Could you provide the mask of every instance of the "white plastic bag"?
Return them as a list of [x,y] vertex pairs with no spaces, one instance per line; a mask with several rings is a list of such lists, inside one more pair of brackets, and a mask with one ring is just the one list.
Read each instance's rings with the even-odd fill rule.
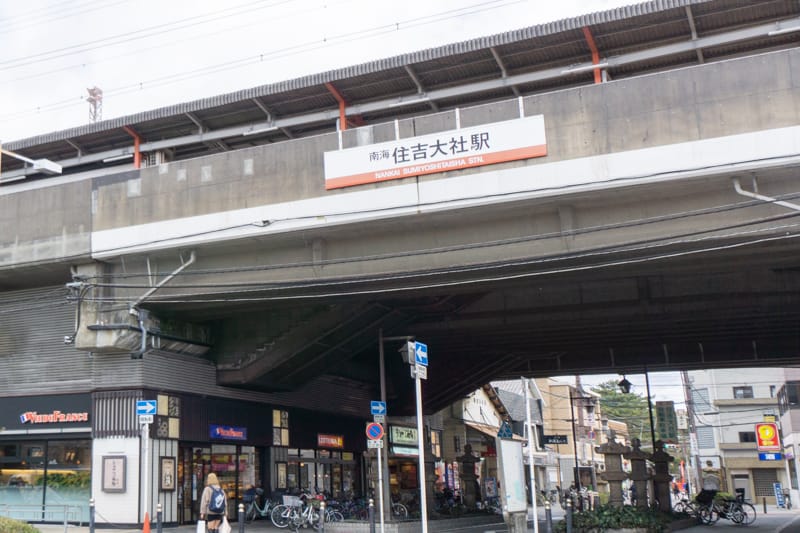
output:
[[219,533],[231,533],[231,527],[228,521],[226,516],[223,516],[221,525],[220,525],[219,529]]
[[206,533],[206,521],[202,520],[198,520],[196,526],[196,533]]

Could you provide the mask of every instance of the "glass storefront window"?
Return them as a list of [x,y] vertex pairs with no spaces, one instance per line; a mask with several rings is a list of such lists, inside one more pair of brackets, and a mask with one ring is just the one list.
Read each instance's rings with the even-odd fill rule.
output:
[[[0,450],[0,501],[13,509],[13,505],[28,506],[70,505],[79,510],[80,515],[75,517],[76,520],[88,521],[88,501],[91,496],[91,442],[87,440],[71,440],[69,441],[27,441],[11,444],[3,444]],[[31,520],[30,514],[18,517]]]

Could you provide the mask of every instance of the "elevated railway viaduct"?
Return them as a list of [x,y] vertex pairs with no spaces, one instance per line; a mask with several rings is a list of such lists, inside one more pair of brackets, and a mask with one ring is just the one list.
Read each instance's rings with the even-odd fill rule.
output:
[[[795,2],[673,1],[648,3],[118,119],[8,144],[10,150],[63,163],[64,176],[41,178],[22,167],[4,166],[0,192],[0,287],[4,308],[0,339],[5,371],[0,378],[10,397],[91,392],[99,410],[106,391],[165,392],[304,409],[363,419],[379,388],[379,338],[412,335],[430,345],[430,370],[423,397],[431,413],[491,379],[581,373],[797,364],[800,308],[796,176],[800,152],[799,10]],[[411,176],[338,185],[331,159],[342,153],[370,156],[485,132],[492,143],[509,132],[537,157],[498,156],[495,163],[418,169]],[[393,343],[386,343],[387,396],[394,414],[412,413],[413,389]],[[114,167],[102,161],[122,154],[134,159]],[[344,175],[353,176],[361,163],[344,162]]]

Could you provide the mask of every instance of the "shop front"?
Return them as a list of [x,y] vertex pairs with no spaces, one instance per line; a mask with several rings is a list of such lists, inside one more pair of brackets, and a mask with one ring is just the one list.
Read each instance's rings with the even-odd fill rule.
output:
[[[197,415],[182,424],[177,467],[178,491],[178,522],[189,523],[198,519],[200,501],[208,474],[215,473],[228,497],[229,516],[235,516],[238,503],[242,502],[245,493],[251,486],[263,489],[266,497],[279,500],[283,494],[316,493],[322,492],[335,498],[361,496],[360,453],[352,448],[359,426],[359,422],[320,416],[300,410],[291,410],[228,400],[185,397],[180,402]],[[317,432],[320,427],[328,432]],[[338,432],[329,431],[338,427]]]
[[194,522],[199,518],[199,506],[202,493],[208,474],[212,472],[216,474],[222,487],[228,496],[228,516],[236,516],[238,503],[249,486],[261,486],[259,474],[265,451],[264,447],[224,443],[212,443],[192,446],[182,445],[179,450],[180,460],[178,466],[177,477],[180,481],[178,498],[179,512],[179,521],[183,523]]
[[361,464],[357,459],[360,455],[346,448],[346,442],[355,442],[351,434],[347,436],[341,433],[313,433],[313,425],[301,427],[295,433],[295,442],[312,446],[306,447],[297,447],[289,446],[290,442],[282,440],[279,445],[272,448],[274,478],[271,481],[276,495],[305,493],[320,494],[337,499],[347,499],[361,495]]
[[90,418],[91,400],[88,394],[3,398],[3,409],[0,413],[0,501],[7,506],[12,517],[30,521],[60,520],[65,516],[71,520],[88,522],[88,502],[91,497],[92,453]]

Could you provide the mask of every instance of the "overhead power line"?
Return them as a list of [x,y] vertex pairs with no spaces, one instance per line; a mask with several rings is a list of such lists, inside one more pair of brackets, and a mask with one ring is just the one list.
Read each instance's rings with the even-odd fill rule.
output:
[[[347,33],[324,37],[291,46],[238,58],[232,58],[223,62],[147,80],[143,80],[103,90],[107,98],[158,87],[178,82],[227,71],[280,58],[293,56],[333,45],[343,44],[409,29],[442,21],[476,14],[525,1],[526,0],[492,0],[422,17],[414,18]],[[77,106],[83,103],[83,95],[43,104],[38,106],[0,115],[2,119],[11,120]],[[24,57],[0,62],[0,71],[23,66]],[[81,49],[73,50],[66,50],[63,54],[38,59],[42,61],[66,56],[85,51]],[[56,53],[54,51],[28,56],[37,62],[36,55]],[[75,45],[67,48],[74,48],[81,45]]]

